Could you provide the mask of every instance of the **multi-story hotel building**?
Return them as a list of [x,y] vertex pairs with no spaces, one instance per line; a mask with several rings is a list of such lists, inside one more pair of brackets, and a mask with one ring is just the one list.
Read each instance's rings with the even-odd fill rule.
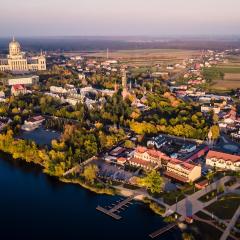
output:
[[201,166],[188,163],[182,161],[177,159],[171,159],[167,164],[167,169],[165,173],[165,175],[176,180],[183,182],[193,182],[201,177]]
[[161,152],[156,150],[138,146],[136,149],[132,158],[128,160],[128,163],[134,166],[143,168],[147,170],[155,169],[157,168],[161,168],[166,169],[165,174],[166,176],[182,182],[193,182],[201,177],[201,166],[188,163],[185,162],[174,158],[171,158],[165,154]]
[[9,55],[6,56],[8,57],[4,59],[0,59],[0,71],[22,72],[35,71],[46,70],[46,60],[45,56],[41,54],[40,56],[30,57],[25,56],[25,54],[21,51],[21,47],[19,43],[13,38],[13,39],[9,44]]
[[240,156],[236,155],[229,154],[221,152],[215,151],[210,150],[207,155],[206,158],[206,165],[208,166],[217,168],[225,170],[240,171]]
[[129,159],[129,162],[130,164],[135,166],[144,168],[148,170],[155,168],[161,167],[162,166],[161,162],[163,158],[168,157],[163,153],[162,152],[151,149],[145,148],[147,147],[142,147],[138,146],[135,151],[134,154],[133,158]]

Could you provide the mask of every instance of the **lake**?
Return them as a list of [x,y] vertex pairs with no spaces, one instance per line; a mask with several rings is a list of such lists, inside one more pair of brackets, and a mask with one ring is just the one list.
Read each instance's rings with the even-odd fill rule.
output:
[[48,130],[41,126],[35,130],[31,131],[21,131],[21,133],[17,136],[19,137],[26,140],[31,140],[35,141],[38,145],[42,146],[43,145],[51,145],[51,141],[54,139],[58,139],[60,137],[61,133],[56,131]]
[[[136,202],[123,212],[119,213],[123,218],[117,221],[99,212],[95,209],[97,205],[105,206],[112,203],[121,197],[115,196],[97,195],[77,185],[61,183],[56,179],[48,176],[42,173],[39,167],[16,160],[12,160],[8,155],[0,154],[0,188],[1,192],[0,201],[0,239],[5,239],[16,240],[22,239],[26,240],[71,239],[87,239],[91,240],[100,239],[108,240],[127,239],[136,239],[141,240],[150,239],[147,235],[164,225],[162,218],[153,213],[142,203]],[[181,231],[177,229],[165,234],[161,239],[181,239]]]

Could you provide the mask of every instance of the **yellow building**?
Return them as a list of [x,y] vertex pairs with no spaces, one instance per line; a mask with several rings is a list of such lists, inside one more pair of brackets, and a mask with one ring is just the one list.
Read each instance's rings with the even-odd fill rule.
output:
[[171,159],[167,164],[167,170],[165,173],[165,175],[176,180],[183,182],[193,182],[200,178],[201,176],[201,167],[200,165],[196,165],[189,163],[187,163],[177,159]]
[[0,71],[22,72],[35,71],[46,70],[46,60],[45,56],[41,54],[40,56],[30,57],[25,56],[25,54],[21,51],[21,47],[19,43],[13,38],[13,39],[9,44],[9,55],[6,56],[8,57],[4,59],[0,59]]

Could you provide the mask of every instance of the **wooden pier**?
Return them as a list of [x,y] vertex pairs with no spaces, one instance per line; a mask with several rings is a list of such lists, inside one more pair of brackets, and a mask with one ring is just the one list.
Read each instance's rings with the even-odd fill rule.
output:
[[155,238],[165,233],[173,228],[178,224],[176,223],[172,223],[168,225],[148,235],[152,238]]
[[100,207],[102,206],[97,206],[96,209],[101,212],[117,220],[121,219],[122,217],[115,213],[119,213],[121,211],[119,210],[124,210],[124,207],[128,207],[128,204],[131,204],[131,201],[139,194],[135,194],[121,201],[117,201],[116,204],[112,204],[110,207],[109,205],[107,210],[107,208]]

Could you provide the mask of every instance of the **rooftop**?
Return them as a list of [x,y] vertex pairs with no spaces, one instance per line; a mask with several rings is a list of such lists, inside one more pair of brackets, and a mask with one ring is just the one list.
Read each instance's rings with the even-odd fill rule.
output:
[[221,159],[225,161],[238,162],[240,161],[240,156],[238,155],[234,155],[222,152],[221,152],[210,150],[208,153],[206,158],[214,158]]
[[154,164],[148,161],[142,160],[138,158],[132,158],[128,161],[134,164],[138,164],[142,166],[147,167],[153,168],[157,165],[155,164]]
[[150,156],[158,158],[166,157],[166,154],[163,153],[159,151],[153,149],[149,149],[145,147],[138,146],[136,149],[136,150],[138,153],[142,153],[142,154],[146,152],[150,155]]

